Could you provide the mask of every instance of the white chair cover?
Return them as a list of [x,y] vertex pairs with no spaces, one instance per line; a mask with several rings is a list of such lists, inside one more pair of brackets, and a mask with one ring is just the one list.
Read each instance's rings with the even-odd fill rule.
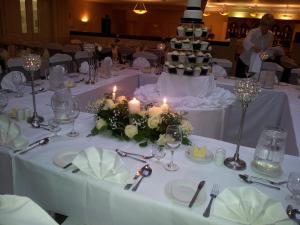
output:
[[134,59],[133,63],[133,67],[141,68],[145,68],[150,67],[150,63],[147,59],[142,57],[137,57],[139,58]]
[[70,56],[71,55],[58,53],[54,55],[49,58],[49,62],[52,63],[65,62],[72,61],[72,57]]
[[227,76],[227,72],[226,71],[222,66],[215,64],[212,66],[212,74],[217,77],[223,77]]
[[8,68],[15,67],[22,67],[24,62],[24,61],[22,57],[16,57],[8,59],[7,64]]
[[283,67],[276,63],[270,62],[264,62],[263,61],[261,70],[274,71],[283,72],[284,68],[283,70]]
[[23,77],[23,81],[24,83],[26,82],[26,78],[24,74],[22,72],[18,71],[12,71],[8,73],[7,73],[3,78],[1,82],[1,87],[2,89],[6,89],[14,91],[16,91],[15,85],[13,83],[12,78],[15,73],[19,73]]
[[133,59],[135,59],[139,57],[142,57],[148,60],[150,63],[151,64],[152,64],[153,66],[154,62],[158,62],[158,56],[151,52],[143,51],[139,52],[137,52],[133,54]]
[[26,225],[58,225],[42,208],[30,199],[26,197],[24,197],[13,195],[0,195],[0,212],[1,224],[14,225],[21,225],[19,224]]
[[74,57],[76,58],[74,59],[82,59],[91,58],[92,56],[92,54],[90,52],[86,51],[78,51],[76,52]]

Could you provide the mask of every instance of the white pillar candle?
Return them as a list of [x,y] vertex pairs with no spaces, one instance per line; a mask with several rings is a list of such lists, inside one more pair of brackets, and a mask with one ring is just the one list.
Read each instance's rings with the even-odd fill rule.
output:
[[112,100],[115,100],[116,99],[116,95],[117,87],[118,86],[114,85],[112,95]]
[[169,111],[169,107],[167,103],[167,99],[165,97],[163,100],[163,104],[161,105],[161,109],[163,113],[167,113]]
[[135,114],[140,112],[140,101],[135,98],[132,99],[132,100],[128,102],[128,109],[130,114]]

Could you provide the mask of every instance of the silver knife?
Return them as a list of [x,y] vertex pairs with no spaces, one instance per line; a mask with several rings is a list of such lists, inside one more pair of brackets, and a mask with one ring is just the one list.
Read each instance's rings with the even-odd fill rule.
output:
[[39,142],[32,145],[28,147],[24,150],[19,153],[20,155],[24,154],[38,146],[40,146],[48,144],[48,143],[50,139],[48,138],[43,138],[45,139],[41,139]]
[[189,204],[189,208],[191,208],[196,200],[199,193],[203,187],[205,183],[205,181],[201,181],[198,185],[197,189],[192,199]]

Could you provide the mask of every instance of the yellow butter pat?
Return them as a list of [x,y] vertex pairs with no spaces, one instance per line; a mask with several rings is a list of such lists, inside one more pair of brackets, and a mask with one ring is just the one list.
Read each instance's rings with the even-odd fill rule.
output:
[[206,146],[204,146],[200,148],[196,146],[194,146],[192,150],[192,153],[195,158],[205,158],[207,153],[207,151]]

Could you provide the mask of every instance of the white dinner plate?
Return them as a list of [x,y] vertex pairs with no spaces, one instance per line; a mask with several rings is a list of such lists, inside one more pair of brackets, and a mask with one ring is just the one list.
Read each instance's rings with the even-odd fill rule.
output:
[[60,167],[63,167],[72,162],[73,160],[79,152],[79,150],[75,151],[77,150],[71,150],[73,151],[68,151],[61,153],[60,153],[55,156],[54,156],[53,160],[54,164]]
[[193,161],[201,163],[207,163],[211,162],[214,158],[214,154],[211,151],[207,149],[207,152],[205,157],[204,158],[198,157],[194,157],[192,153],[192,149],[189,149],[185,151],[185,153],[186,157],[192,160]]
[[[166,184],[165,188],[165,192],[168,198],[169,198],[175,202],[175,203],[183,205],[188,205],[193,197],[197,189],[198,185],[199,184],[195,182],[190,180],[179,179],[177,180],[173,180]],[[201,190],[195,202],[196,206],[197,205],[204,203],[206,199],[206,196],[205,185]]]

